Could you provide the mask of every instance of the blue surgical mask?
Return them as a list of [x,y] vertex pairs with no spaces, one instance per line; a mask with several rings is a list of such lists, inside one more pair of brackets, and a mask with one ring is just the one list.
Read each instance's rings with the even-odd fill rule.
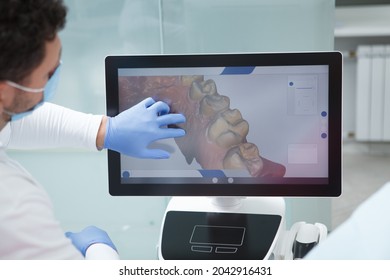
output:
[[20,85],[11,81],[7,81],[7,84],[13,87],[27,92],[38,93],[42,92],[43,90],[43,97],[42,101],[37,104],[32,108],[27,111],[19,113],[15,113],[4,110],[3,111],[7,114],[11,116],[11,121],[16,121],[30,114],[36,109],[41,106],[44,102],[50,101],[53,97],[57,88],[59,80],[59,76],[61,65],[63,63],[60,62],[53,74],[49,79],[44,88],[31,88]]

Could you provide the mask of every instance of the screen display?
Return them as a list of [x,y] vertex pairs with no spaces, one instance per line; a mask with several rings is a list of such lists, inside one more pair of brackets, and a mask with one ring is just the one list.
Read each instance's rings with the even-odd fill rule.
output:
[[[157,101],[164,101],[169,105],[172,113],[182,113],[186,118],[186,123],[176,125],[186,131],[185,137],[156,141],[149,147],[167,150],[171,155],[169,159],[138,159],[122,155],[115,155],[113,165],[119,181],[119,190],[125,190],[121,194],[131,193],[132,187],[136,194],[157,195],[161,194],[176,195],[234,195],[279,194],[282,189],[285,195],[302,195],[302,190],[313,190],[312,195],[325,195],[325,189],[332,190],[337,171],[331,162],[341,161],[337,142],[340,138],[339,124],[333,125],[340,120],[341,89],[331,94],[335,87],[333,83],[342,83],[335,80],[335,66],[326,60],[310,62],[302,54],[299,63],[290,63],[285,55],[285,65],[276,54],[261,58],[261,55],[254,55],[253,60],[243,59],[244,63],[236,65],[240,55],[227,55],[223,65],[214,65],[208,56],[197,56],[200,61],[205,59],[202,65],[186,64],[186,56],[173,57],[178,61],[175,66],[162,63],[150,66],[150,57],[145,57],[149,62],[141,67],[137,64],[118,64],[111,70],[114,77],[107,84],[115,85],[115,115],[150,97]],[[272,57],[278,63],[272,64]],[[234,58],[234,64],[228,62]]]

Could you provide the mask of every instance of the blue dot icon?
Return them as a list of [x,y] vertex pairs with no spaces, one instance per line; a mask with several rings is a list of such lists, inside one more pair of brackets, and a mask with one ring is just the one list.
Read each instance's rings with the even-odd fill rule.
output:
[[327,116],[327,112],[326,111],[322,111],[321,114],[322,117],[326,117]]
[[130,178],[130,172],[126,171],[125,170],[122,174],[122,177],[125,178]]
[[325,139],[328,137],[327,133],[322,133],[321,136],[324,140]]
[[289,82],[289,86],[293,86],[295,84],[293,82]]

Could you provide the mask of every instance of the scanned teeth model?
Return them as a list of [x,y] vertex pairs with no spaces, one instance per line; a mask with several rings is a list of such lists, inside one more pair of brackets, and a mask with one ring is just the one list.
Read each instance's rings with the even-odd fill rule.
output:
[[219,94],[216,83],[212,80],[204,80],[203,76],[150,76],[146,77],[119,77],[119,93],[123,110],[139,102],[147,97],[152,97],[156,100],[162,100],[169,104],[172,112],[183,113],[186,117],[186,123],[180,125],[186,132],[186,137],[174,139],[189,165],[195,159],[203,169],[246,170],[253,177],[283,177],[286,170],[285,166],[260,156],[261,150],[253,143],[249,143],[246,138],[250,130],[250,124],[244,119],[239,109],[231,109],[229,97]]

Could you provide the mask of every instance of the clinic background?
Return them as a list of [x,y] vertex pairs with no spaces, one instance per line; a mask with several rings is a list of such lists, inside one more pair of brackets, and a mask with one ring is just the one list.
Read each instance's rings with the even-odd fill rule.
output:
[[[65,0],[68,9],[67,25],[60,35],[63,46],[62,54],[63,68],[59,88],[53,102],[73,109],[95,114],[105,114],[105,84],[104,59],[109,54],[148,54],[289,51],[328,51],[334,49],[335,0],[242,0],[115,0]],[[106,230],[118,248],[122,259],[156,259],[161,222],[169,197],[111,197],[108,192],[107,163],[106,152],[90,152],[72,149],[38,151],[11,151],[11,156],[20,161],[47,190],[52,198],[55,213],[65,230],[78,231],[89,225],[94,225]],[[287,198],[287,228],[296,221],[319,222],[326,224],[330,230],[334,225],[332,215],[332,198]]]

